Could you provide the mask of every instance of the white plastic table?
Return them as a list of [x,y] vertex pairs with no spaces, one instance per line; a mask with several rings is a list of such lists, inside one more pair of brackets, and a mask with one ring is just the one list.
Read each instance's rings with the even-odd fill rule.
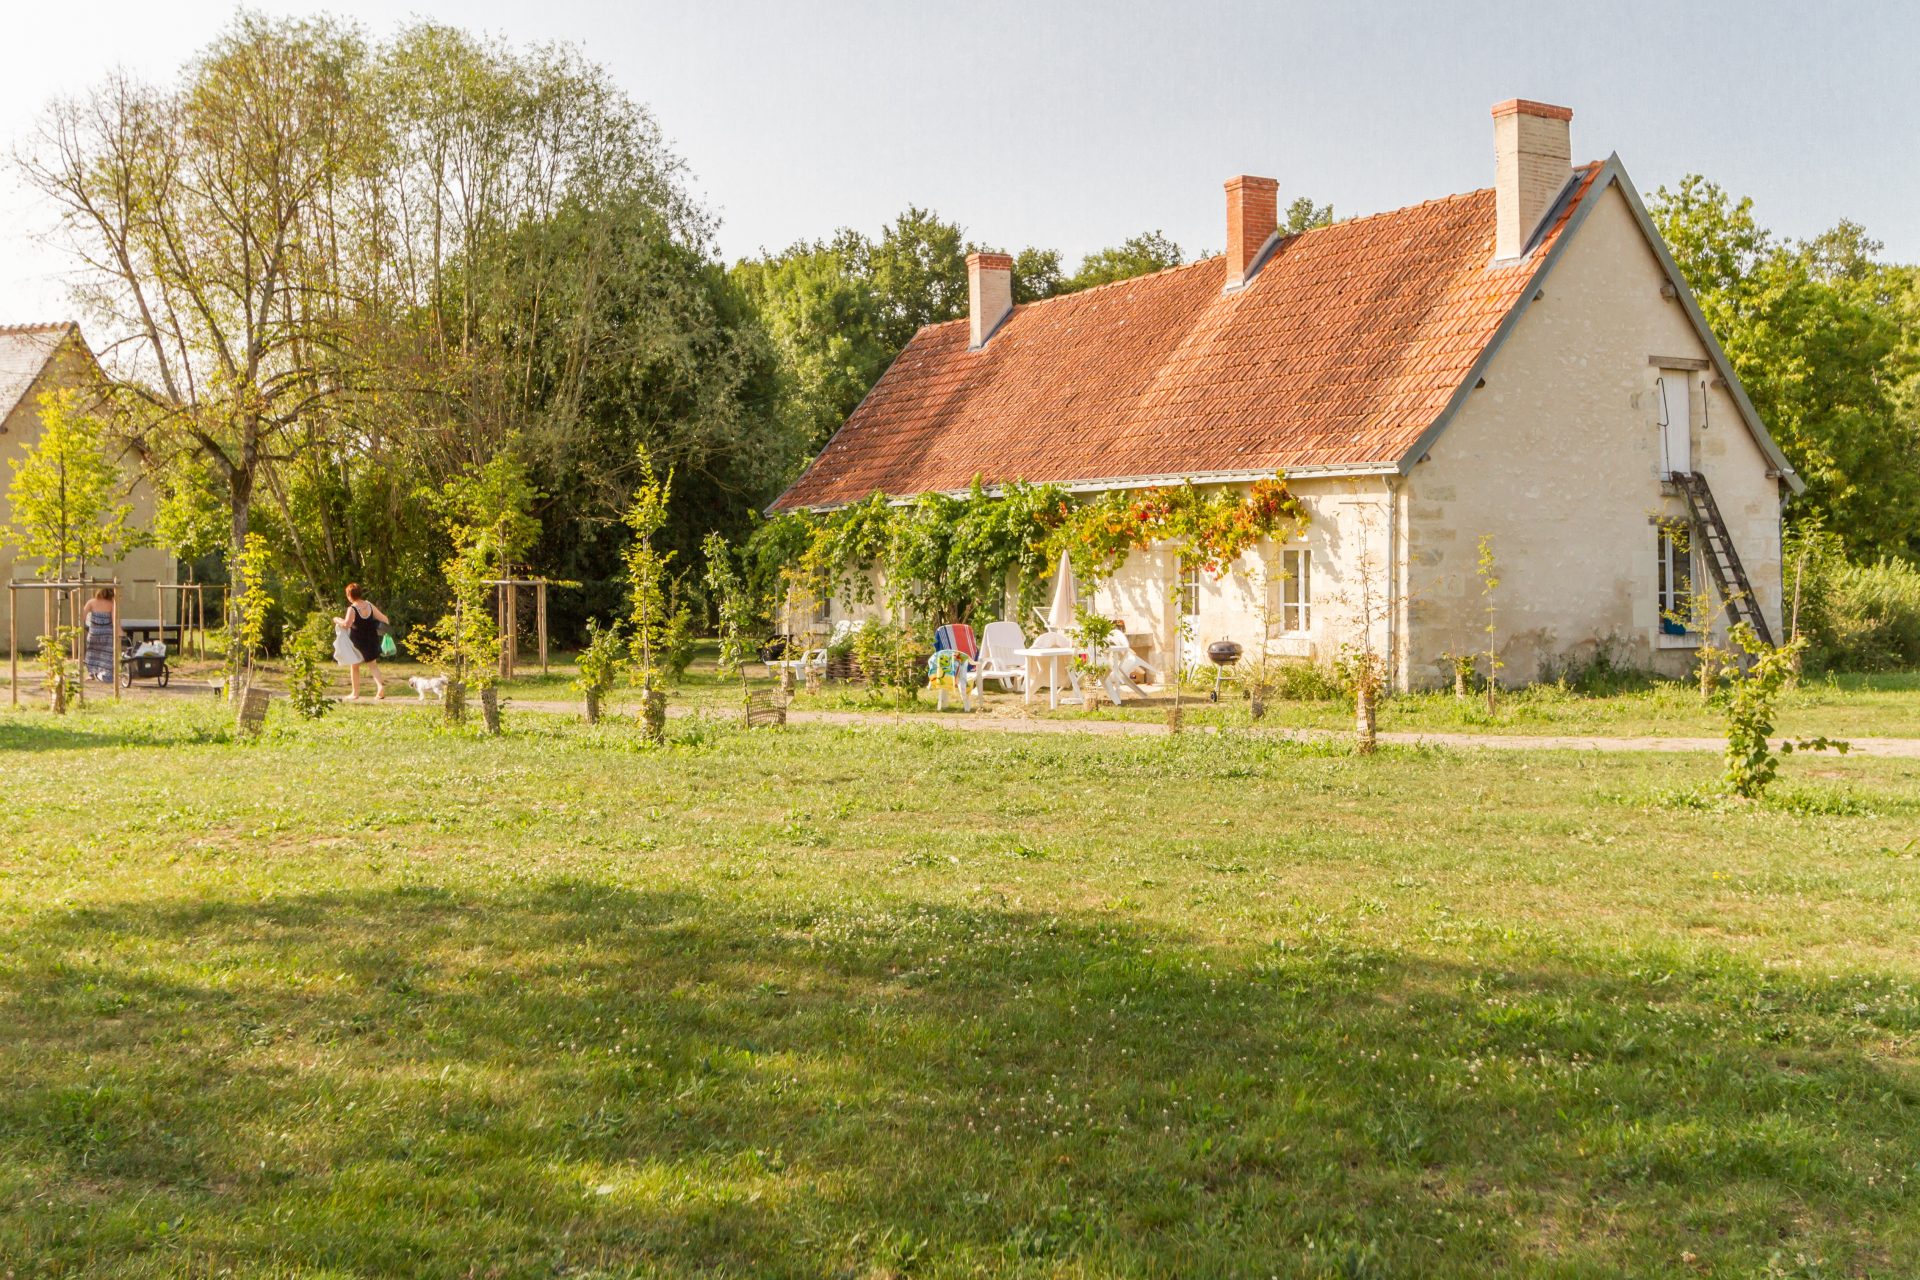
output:
[[1078,693],[1078,683],[1072,667],[1072,660],[1080,653],[1076,647],[1047,646],[1015,649],[1013,654],[1028,660],[1029,678],[1023,681],[1023,699],[1025,704],[1031,705],[1034,681],[1031,670],[1036,662],[1046,664],[1049,693],[1049,709],[1057,709],[1059,704],[1060,677],[1063,667],[1076,697]]

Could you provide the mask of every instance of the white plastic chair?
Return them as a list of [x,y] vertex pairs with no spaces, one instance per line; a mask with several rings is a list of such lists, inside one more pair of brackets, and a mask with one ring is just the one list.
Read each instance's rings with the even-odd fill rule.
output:
[[1003,690],[1024,690],[1026,678],[1026,662],[1014,652],[1027,646],[1025,636],[1018,624],[1007,619],[988,623],[980,633],[978,658],[972,672],[972,680],[976,690],[984,691],[985,682],[990,679],[1000,681]]
[[1137,665],[1149,672],[1153,669],[1136,655],[1123,636],[1118,636],[1105,647],[1103,655],[1107,670],[1102,682],[1111,701],[1117,706],[1121,703],[1123,690],[1144,698],[1146,693],[1134,680],[1129,669]]

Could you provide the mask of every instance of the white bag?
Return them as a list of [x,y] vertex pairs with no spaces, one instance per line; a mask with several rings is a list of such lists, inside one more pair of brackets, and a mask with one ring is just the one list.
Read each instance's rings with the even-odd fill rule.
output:
[[348,666],[359,664],[362,659],[348,632],[344,629],[336,630],[336,637],[333,652],[334,659],[339,665]]

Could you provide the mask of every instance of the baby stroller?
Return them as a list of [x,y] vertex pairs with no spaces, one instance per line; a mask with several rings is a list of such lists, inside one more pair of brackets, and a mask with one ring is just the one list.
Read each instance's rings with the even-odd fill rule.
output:
[[123,651],[121,665],[121,686],[130,688],[136,679],[156,681],[156,687],[164,688],[169,684],[170,671],[166,658],[166,647],[163,642],[150,641]]

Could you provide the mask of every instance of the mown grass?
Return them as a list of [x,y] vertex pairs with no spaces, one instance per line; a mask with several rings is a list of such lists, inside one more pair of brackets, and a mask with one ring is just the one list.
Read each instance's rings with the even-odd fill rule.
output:
[[1920,1268],[1920,995],[1912,936],[1920,868],[1920,761],[1791,758],[1773,805],[1710,805],[1714,758],[1385,750],[1375,759],[1229,732],[1149,739],[957,734],[922,725],[743,732],[712,720],[675,723],[667,749],[647,750],[628,728],[522,713],[499,741],[436,728],[434,712],[359,708],[236,743],[212,702],[0,715],[0,1027],[0,1262],[24,1275],[586,1276],[1907,1275]]

